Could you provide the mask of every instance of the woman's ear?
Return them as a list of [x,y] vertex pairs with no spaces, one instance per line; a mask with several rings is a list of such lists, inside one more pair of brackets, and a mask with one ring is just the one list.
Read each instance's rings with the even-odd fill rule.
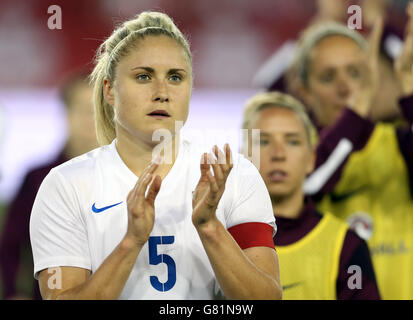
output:
[[114,96],[113,87],[110,81],[107,77],[104,78],[103,87],[103,92],[105,101],[111,106],[115,105],[114,104]]

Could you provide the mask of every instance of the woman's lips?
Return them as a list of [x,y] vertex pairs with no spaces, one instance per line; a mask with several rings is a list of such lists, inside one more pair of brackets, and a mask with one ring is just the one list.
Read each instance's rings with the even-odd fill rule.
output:
[[153,118],[158,119],[165,119],[170,117],[169,113],[167,111],[163,110],[155,110],[148,114],[147,115]]
[[275,183],[281,182],[285,181],[288,175],[285,171],[281,170],[272,170],[267,176],[269,181]]

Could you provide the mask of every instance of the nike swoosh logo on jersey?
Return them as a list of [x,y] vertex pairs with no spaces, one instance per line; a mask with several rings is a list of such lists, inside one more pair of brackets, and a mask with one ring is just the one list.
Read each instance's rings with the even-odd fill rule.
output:
[[92,211],[96,213],[99,213],[106,210],[118,205],[122,203],[123,201],[120,202],[115,204],[100,208],[96,208],[95,206],[95,202],[92,206]]
[[284,286],[282,286],[283,291],[284,290],[286,290],[297,286],[301,284],[301,282],[298,282],[294,283],[288,284]]

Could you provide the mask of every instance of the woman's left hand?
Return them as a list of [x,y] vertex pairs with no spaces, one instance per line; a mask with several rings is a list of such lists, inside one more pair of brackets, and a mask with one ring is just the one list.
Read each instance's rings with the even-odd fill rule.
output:
[[[195,227],[199,227],[216,218],[216,210],[219,202],[225,189],[225,184],[228,176],[233,166],[232,162],[231,151],[227,143],[224,148],[225,150],[225,154],[216,146],[214,146],[213,151],[216,158],[211,154],[204,153],[201,160],[201,176],[197,186],[193,194],[193,206],[192,221]],[[214,174],[211,173],[210,166],[212,166]]]

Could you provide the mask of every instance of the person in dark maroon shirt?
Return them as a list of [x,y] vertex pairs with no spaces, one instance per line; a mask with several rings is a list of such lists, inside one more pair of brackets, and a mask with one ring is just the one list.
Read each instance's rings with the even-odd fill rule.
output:
[[[77,71],[66,78],[61,87],[60,94],[61,99],[66,108],[68,133],[68,139],[64,148],[55,159],[50,162],[32,170],[26,175],[16,196],[8,206],[0,240],[0,261],[1,277],[3,285],[3,299],[41,299],[37,281],[33,281],[33,294],[30,296],[20,291],[17,285],[19,276],[22,280],[33,279],[33,262],[30,254],[31,266],[22,266],[22,252],[30,251],[29,225],[31,210],[39,187],[44,178],[52,168],[74,157],[87,152],[97,147],[93,114],[92,99],[93,88],[88,84],[86,71]],[[27,273],[27,276],[20,272]]]
[[[310,199],[304,196],[303,184],[306,176],[312,172],[315,162],[315,145],[316,135],[315,130],[305,111],[304,106],[293,97],[279,92],[264,92],[256,95],[247,102],[244,114],[243,129],[260,129],[260,141],[251,141],[250,148],[255,144],[259,144],[260,152],[260,161],[256,164],[268,189],[273,205],[277,226],[277,232],[274,238],[274,242],[280,256],[281,280],[285,286],[283,296],[288,299],[346,299],[350,300],[371,299],[381,299],[367,243],[348,228],[345,222],[328,214],[318,212]],[[353,287],[352,280],[353,273],[349,271],[351,266],[359,266],[361,273],[360,286]],[[296,252],[292,263],[288,264],[285,248]],[[305,262],[293,273],[289,271],[290,267],[300,261]],[[318,276],[327,284],[324,286],[318,286]],[[318,248],[313,248],[311,244],[317,244]],[[318,266],[311,261],[319,261]],[[328,232],[327,224],[332,226]],[[248,154],[244,147],[243,154]],[[336,247],[329,245],[336,242]]]

